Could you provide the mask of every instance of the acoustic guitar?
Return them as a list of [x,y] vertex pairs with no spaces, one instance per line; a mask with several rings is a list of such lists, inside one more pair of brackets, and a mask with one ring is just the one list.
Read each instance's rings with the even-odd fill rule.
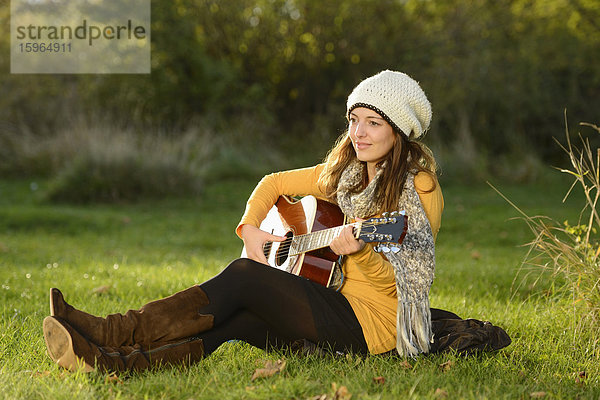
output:
[[[270,266],[307,278],[326,287],[331,287],[335,278],[336,265],[340,258],[328,246],[346,226],[353,226],[355,237],[366,242],[380,242],[374,249],[384,253],[399,251],[399,246],[403,240],[407,230],[407,217],[404,212],[383,213],[382,217],[344,224],[344,215],[336,205],[310,196],[298,200],[282,195],[260,225],[260,229],[275,235],[287,237],[283,242],[269,242],[264,245],[263,250]],[[242,252],[242,257],[246,257],[246,248]]]

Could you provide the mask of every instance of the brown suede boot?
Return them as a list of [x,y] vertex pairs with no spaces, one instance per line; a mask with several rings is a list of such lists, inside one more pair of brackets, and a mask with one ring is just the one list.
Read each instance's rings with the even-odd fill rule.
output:
[[116,348],[97,346],[85,338],[66,322],[51,316],[44,319],[43,326],[44,337],[50,357],[60,366],[71,371],[91,372],[96,368],[102,371],[129,371],[134,370],[139,371],[162,365],[189,364],[201,360],[204,355],[203,340],[191,337],[172,342],[156,343],[146,348],[138,344]]
[[50,291],[50,310],[51,316],[58,317],[65,321],[91,341],[101,346],[119,347],[137,344],[148,346],[156,342],[168,342],[197,335],[212,328],[214,319],[213,315],[199,313],[200,308],[209,303],[207,296],[199,286],[194,286],[163,299],[150,302],[138,310],[129,310],[125,315],[119,314],[112,314],[104,318],[98,317],[78,310],[66,303],[60,290],[53,287]]

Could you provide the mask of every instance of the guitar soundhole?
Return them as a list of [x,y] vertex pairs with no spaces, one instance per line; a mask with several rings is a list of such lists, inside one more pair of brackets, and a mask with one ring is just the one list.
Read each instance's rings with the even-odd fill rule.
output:
[[275,264],[279,267],[283,265],[288,258],[292,238],[294,234],[290,231],[285,234],[287,239],[282,242],[278,248],[275,257]]
[[272,242],[267,242],[263,247],[263,252],[266,258],[268,259],[270,256],[271,251],[272,247]]

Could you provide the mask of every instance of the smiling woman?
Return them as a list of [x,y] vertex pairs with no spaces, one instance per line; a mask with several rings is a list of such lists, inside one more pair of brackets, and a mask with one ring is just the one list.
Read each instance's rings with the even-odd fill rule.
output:
[[[443,198],[435,173],[435,162],[426,146],[417,141],[428,129],[431,118],[431,106],[417,82],[401,72],[384,71],[358,84],[349,97],[347,105],[348,131],[342,135],[322,164],[313,167],[270,174],[261,180],[250,197],[236,232],[243,240],[247,257],[234,260],[219,274],[208,281],[124,314],[112,314],[104,318],[90,315],[68,304],[59,289],[50,289],[51,316],[44,320],[44,335],[50,356],[64,368],[75,369],[81,364],[87,372],[95,367],[105,370],[145,369],[159,363],[168,364],[200,361],[228,340],[239,339],[258,347],[292,348],[298,343],[312,342],[322,349],[331,351],[379,354],[393,352],[408,357],[451,349],[464,352],[505,347],[511,341],[502,329],[472,320],[462,320],[450,312],[430,308],[429,293],[435,270],[435,239],[440,226]],[[327,243],[344,277],[336,290],[269,266],[265,252],[272,242],[283,242],[285,238],[260,229],[261,223],[281,196],[310,196],[336,204],[347,221],[371,219],[388,220],[381,214],[406,215],[409,225],[394,250],[383,254],[376,251],[380,243],[366,243],[355,235],[352,225],[341,226]],[[299,222],[288,229],[299,229],[303,224]]]
[[[329,153],[325,170],[320,179],[330,198],[336,195],[341,172],[355,160],[363,162],[367,170],[362,184],[366,186],[376,175],[376,170],[381,166],[381,184],[374,185],[377,192],[375,196],[381,209],[391,210],[397,207],[404,184],[409,172],[416,173],[417,185],[425,192],[434,191],[437,185],[435,177],[437,164],[429,148],[418,140],[424,135],[428,128],[432,117],[431,105],[418,83],[407,75],[399,72],[384,71],[361,82],[352,92],[348,98],[347,104],[348,132],[341,135],[336,144]],[[387,142],[371,161],[359,157],[373,157],[373,147],[371,140]],[[433,230],[437,233],[433,217]],[[379,154],[387,148],[386,154]],[[439,196],[441,200],[441,192],[438,187]]]

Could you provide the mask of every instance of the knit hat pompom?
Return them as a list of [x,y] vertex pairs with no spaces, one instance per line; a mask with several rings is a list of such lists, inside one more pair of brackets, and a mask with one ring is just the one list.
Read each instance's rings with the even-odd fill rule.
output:
[[386,70],[364,80],[357,85],[349,96],[347,102],[347,116],[354,108],[363,107],[371,109],[379,114],[393,127],[402,132],[408,137],[416,139],[424,135],[428,128],[432,117],[431,105],[424,92],[416,81],[409,76],[400,72]]

